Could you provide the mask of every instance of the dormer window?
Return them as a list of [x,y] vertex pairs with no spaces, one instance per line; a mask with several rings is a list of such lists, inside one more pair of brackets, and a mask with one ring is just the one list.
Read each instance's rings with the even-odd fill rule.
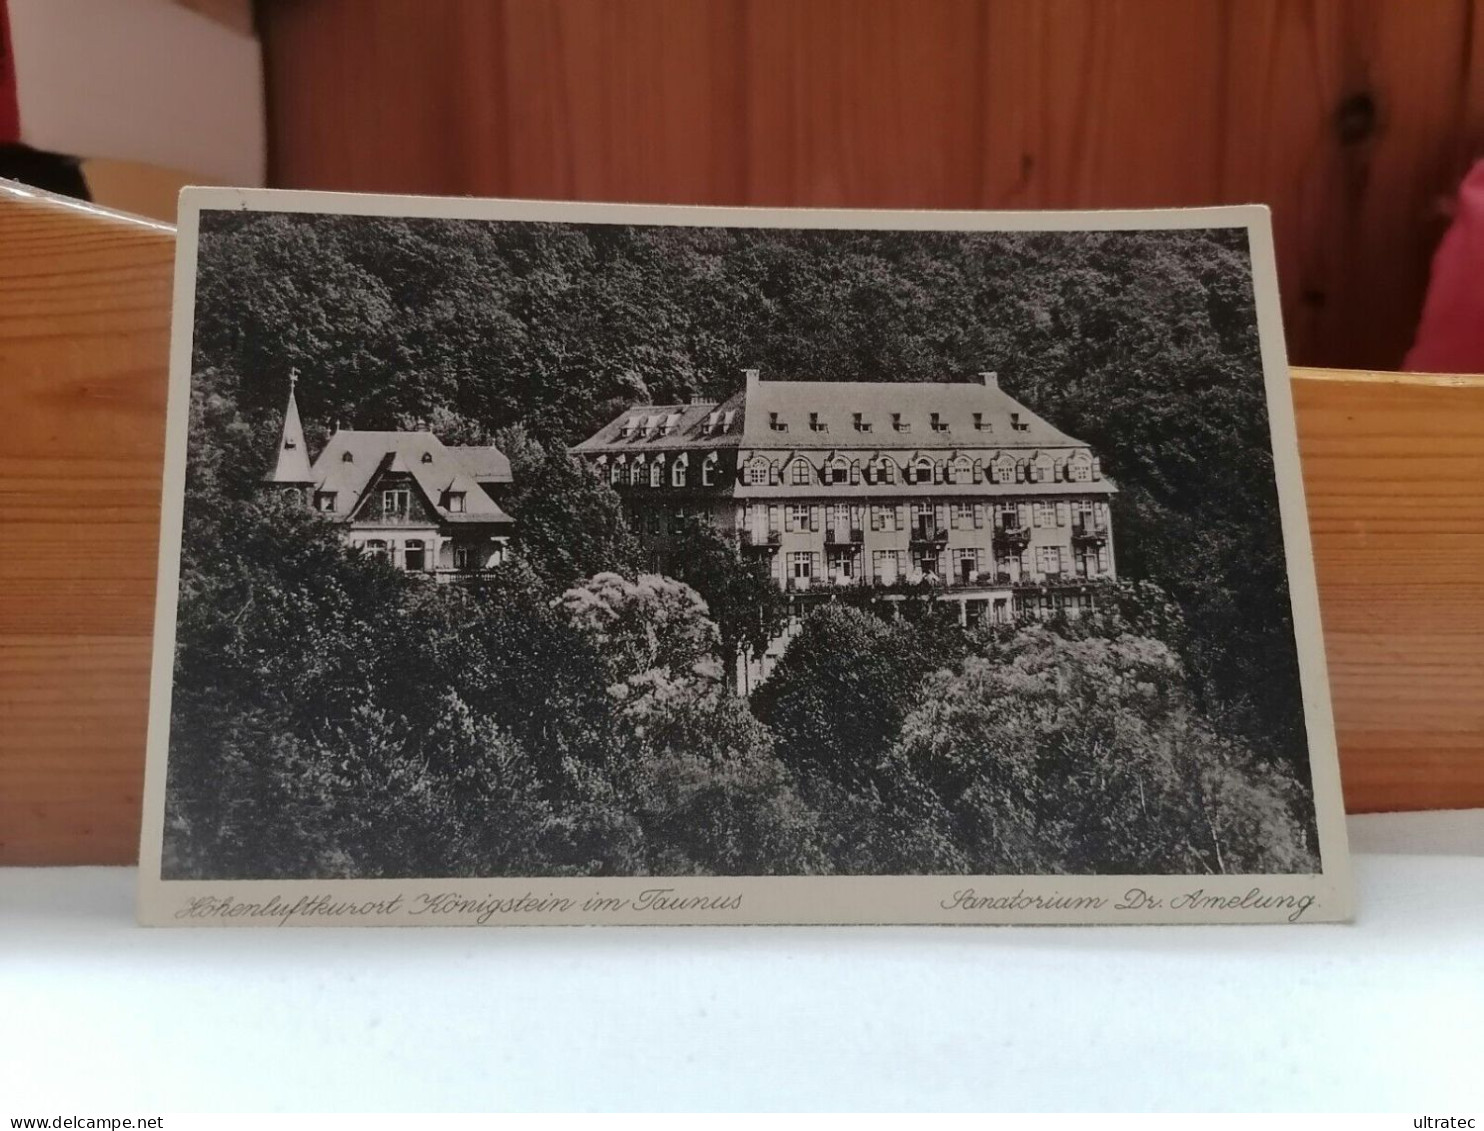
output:
[[347,451],[342,454],[342,462],[349,463],[353,462],[353,452]]
[[285,450],[294,450],[298,447],[296,441],[290,437],[285,437],[283,446]]
[[725,433],[731,430],[736,414],[735,410],[730,410],[723,413],[721,424],[721,431]]
[[1011,412],[1011,419],[1012,429],[1018,431],[1027,431],[1029,428],[1029,424],[1023,421],[1019,412]]
[[946,422],[942,420],[940,413],[934,412],[930,414],[930,427],[935,432],[945,432],[949,430],[949,426]]
[[786,432],[788,429],[788,424],[780,420],[780,414],[776,412],[769,412],[769,426],[771,431],[778,432]]
[[974,427],[976,431],[989,431],[993,429],[989,421],[985,421],[983,412],[973,412]]
[[828,432],[828,424],[820,421],[818,412],[811,412],[809,415],[809,426],[811,431],[816,432]]
[[870,422],[865,420],[863,413],[857,412],[853,414],[853,423],[854,429],[858,432],[866,433],[872,431],[872,426]]
[[661,427],[661,435],[667,436],[672,434],[678,426],[680,419],[680,414],[676,413],[671,413],[665,417]]
[[429,464],[433,462],[433,455],[429,452],[424,452],[421,457],[421,463],[425,464]]
[[766,464],[760,461],[756,461],[749,466],[747,471],[746,480],[749,485],[762,485],[768,483],[769,472]]
[[911,428],[910,423],[904,422],[901,413],[892,413],[891,416],[893,429],[897,432],[910,432]]
[[466,493],[459,491],[449,491],[447,495],[446,509],[451,513],[465,513]]
[[849,464],[842,458],[838,458],[830,464],[829,475],[829,483],[837,485],[846,483],[849,478]]
[[791,479],[793,485],[808,485],[812,479],[810,466],[804,459],[798,459],[792,464]]
[[702,429],[704,435],[711,435],[717,428],[720,422],[720,413],[716,412],[711,412],[707,416]]
[[626,420],[623,425],[621,431],[621,436],[626,439],[631,438],[636,429],[637,419],[631,417]]
[[314,500],[315,509],[322,513],[334,513],[336,509],[336,493],[329,491],[320,491],[315,493]]

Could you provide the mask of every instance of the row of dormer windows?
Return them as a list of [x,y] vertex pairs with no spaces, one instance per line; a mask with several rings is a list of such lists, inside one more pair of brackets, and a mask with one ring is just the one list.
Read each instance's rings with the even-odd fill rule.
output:
[[[946,433],[952,431],[950,422],[939,412],[930,412],[928,422],[929,430],[935,433]],[[830,431],[829,422],[818,412],[809,412],[807,416],[808,428],[813,433],[826,433]],[[874,423],[862,412],[855,412],[851,414],[852,428],[859,433],[871,433],[874,429]],[[913,424],[898,412],[889,413],[890,428],[896,433],[911,433]],[[769,431],[784,433],[789,431],[789,423],[780,412],[769,412]],[[978,432],[993,432],[993,425],[983,412],[972,412],[972,430]],[[1028,431],[1029,425],[1018,411],[1009,414],[1012,431]]]
[[[647,415],[634,415],[626,418],[620,428],[619,438],[625,440],[642,440],[672,436],[678,432],[681,418],[679,411]],[[735,410],[722,411],[718,410],[708,413],[701,425],[701,434],[707,436],[726,434],[732,430],[737,414]]]

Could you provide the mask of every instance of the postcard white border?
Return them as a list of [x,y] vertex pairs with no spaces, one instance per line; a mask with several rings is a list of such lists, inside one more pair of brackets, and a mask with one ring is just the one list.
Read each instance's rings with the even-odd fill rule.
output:
[[[1280,307],[1269,210],[1257,205],[1161,211],[982,212],[719,208],[353,194],[303,191],[188,188],[180,194],[160,544],[137,912],[145,925],[269,926],[651,924],[1033,924],[1279,922],[1345,921],[1353,917],[1353,896],[1336,741]],[[1047,231],[1243,228],[1247,233],[1315,799],[1321,872],[1313,875],[692,877],[285,881],[173,881],[160,879],[183,512],[199,215],[214,209],[480,220],[809,229]]]

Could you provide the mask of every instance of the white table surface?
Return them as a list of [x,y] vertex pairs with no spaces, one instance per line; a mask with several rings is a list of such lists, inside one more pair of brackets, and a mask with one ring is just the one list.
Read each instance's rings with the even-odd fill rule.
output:
[[0,869],[0,1115],[190,1111],[607,1109],[1380,1110],[1435,1114],[1484,1113],[1484,812],[1351,818],[1361,916],[1355,925],[1065,928],[440,929],[146,930],[132,925],[132,869]]

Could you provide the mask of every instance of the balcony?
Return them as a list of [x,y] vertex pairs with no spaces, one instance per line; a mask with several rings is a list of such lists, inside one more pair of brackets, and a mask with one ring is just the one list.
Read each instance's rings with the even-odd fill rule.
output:
[[1107,543],[1107,529],[1092,522],[1081,520],[1074,520],[1072,528],[1072,539],[1076,541],[1094,545],[1102,545]]
[[998,527],[994,531],[994,541],[1012,547],[1024,547],[1030,542],[1031,533],[1028,527],[1021,525],[1011,526],[1007,525]]
[[911,529],[910,542],[944,544],[948,539],[948,530],[930,523],[914,523]]
[[781,532],[771,531],[761,535],[749,530],[738,531],[740,544],[743,549],[758,549],[766,551],[776,551],[781,543]]
[[827,528],[825,540],[827,544],[836,545],[862,544],[864,540],[863,529],[857,528],[846,530],[845,528]]

